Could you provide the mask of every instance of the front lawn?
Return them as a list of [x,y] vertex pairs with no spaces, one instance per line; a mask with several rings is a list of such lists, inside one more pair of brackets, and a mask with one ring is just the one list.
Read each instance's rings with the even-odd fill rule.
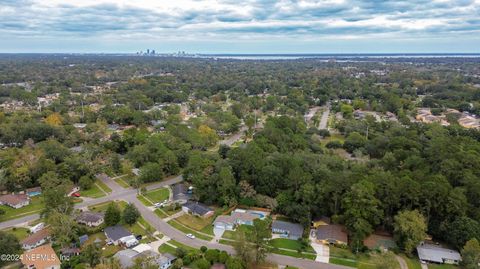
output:
[[190,228],[195,230],[200,231],[206,227],[208,226],[212,226],[213,217],[206,218],[202,218],[197,216],[195,216],[188,214],[184,214],[184,215],[178,217],[176,220],[186,226]]
[[0,222],[22,217],[33,214],[38,213],[44,209],[44,206],[43,197],[39,196],[35,196],[30,199],[30,204],[21,208],[17,209],[4,205],[0,205],[0,209],[4,210],[5,214],[0,215]]
[[421,269],[421,265],[419,260],[417,259],[419,258],[410,258],[404,255],[400,255],[406,262],[409,269]]
[[[273,239],[269,242],[272,247],[278,248],[289,249],[297,251],[299,251],[302,249],[302,245],[298,240],[294,240],[281,238],[275,238],[277,239]],[[315,253],[314,249],[310,246],[307,246],[304,252],[311,252]]]
[[3,230],[2,231],[8,234],[12,234],[13,235],[20,241],[21,241],[27,237],[29,236],[29,229],[25,228],[14,227],[9,229]]
[[223,235],[222,234],[222,238],[235,240],[236,239],[239,232],[243,231],[245,232],[250,231],[254,228],[252,226],[246,225],[241,225],[237,227],[235,231],[225,231]]
[[153,206],[153,204],[148,200],[147,199],[147,198],[142,195],[137,195],[136,198],[146,206],[148,207],[149,206]]
[[194,235],[198,238],[204,240],[209,241],[213,238],[199,233],[198,232],[183,225],[174,220],[171,220],[167,223],[176,229],[186,234],[188,234],[190,233]]
[[[108,202],[105,202],[94,205],[88,207],[89,209],[90,210],[94,212],[102,212],[106,211],[107,208],[111,201],[106,201]],[[114,203],[116,203],[119,208],[119,209],[123,210],[126,206],[128,204],[124,201],[114,201]]]
[[165,243],[161,245],[158,249],[159,252],[162,253],[169,253],[173,255],[176,255],[176,248],[169,245]]
[[144,195],[147,198],[152,202],[155,203],[159,202],[163,202],[164,200],[168,200],[169,196],[169,189],[165,188],[159,188],[161,189],[157,189],[146,192]]
[[279,249],[271,249],[271,252],[276,254],[298,258],[302,258],[306,259],[315,260],[317,254],[303,253],[295,251],[291,251]]
[[125,188],[129,188],[130,186],[128,182],[130,181],[124,177],[119,177],[121,178],[115,178],[114,181],[122,187]]
[[[83,196],[93,198],[97,198],[105,196],[105,193],[101,190],[97,184],[92,184],[92,187],[89,189],[80,191],[80,195]],[[100,182],[98,179],[95,183]]]
[[199,250],[197,249],[196,248],[185,245],[179,242],[174,240],[171,240],[167,242],[169,243],[177,247],[177,248],[181,248],[188,251],[195,251]]

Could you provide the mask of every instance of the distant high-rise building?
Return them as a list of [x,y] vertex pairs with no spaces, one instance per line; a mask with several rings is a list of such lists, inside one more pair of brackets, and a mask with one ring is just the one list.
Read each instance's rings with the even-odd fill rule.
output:
[[152,50],[151,53],[153,55],[155,55],[155,50]]
[[148,50],[147,48],[146,54],[148,55],[150,52],[149,48]]

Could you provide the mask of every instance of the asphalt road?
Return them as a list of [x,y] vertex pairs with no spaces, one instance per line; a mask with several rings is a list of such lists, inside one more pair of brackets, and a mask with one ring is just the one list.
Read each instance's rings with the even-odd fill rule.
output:
[[242,126],[236,133],[227,138],[223,140],[219,141],[220,145],[224,145],[231,146],[243,136],[245,132],[248,128],[246,126]]
[[[145,220],[149,223],[157,230],[170,238],[189,246],[197,248],[204,246],[215,249],[224,250],[231,254],[235,254],[233,247],[215,242],[210,242],[198,239],[191,239],[185,236],[185,234],[174,228],[157,216],[151,209],[147,207],[136,198],[137,190],[133,189],[127,189],[123,188],[111,179],[103,181],[113,190],[109,195],[95,199],[91,199],[75,205],[77,209],[86,207],[104,202],[116,200],[123,200],[127,202],[132,203],[136,206]],[[349,269],[349,267],[325,263],[316,262],[312,260],[297,258],[274,254],[269,254],[267,259],[272,262],[283,265],[288,265],[308,269]],[[35,214],[24,217],[0,223],[0,230],[11,227],[20,225],[27,222],[30,222],[39,218],[39,214]],[[155,189],[180,182],[183,180],[181,175],[171,179],[147,186],[147,190]]]
[[326,108],[322,115],[319,126],[318,130],[323,129],[327,129],[329,113],[330,113],[330,105],[328,104],[325,106]]

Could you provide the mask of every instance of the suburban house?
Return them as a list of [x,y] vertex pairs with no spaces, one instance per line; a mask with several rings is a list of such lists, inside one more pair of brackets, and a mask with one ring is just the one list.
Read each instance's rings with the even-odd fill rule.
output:
[[69,258],[71,257],[80,255],[80,249],[76,247],[65,247],[67,248],[62,248],[60,251],[63,257],[67,257]]
[[343,245],[347,245],[348,241],[348,235],[344,226],[335,224],[331,224],[329,225],[322,225],[317,228],[316,235],[316,241],[320,243],[327,244]]
[[[60,260],[53,249],[50,245],[45,245],[26,251],[23,255],[21,261],[25,268],[30,269],[60,269],[61,264]],[[40,257],[49,257],[47,258],[38,258]]]
[[[122,226],[118,225],[114,226],[105,227],[104,232],[107,238],[107,240],[115,245],[124,244],[128,243],[131,246],[136,245],[139,243],[138,242],[132,234]],[[134,239],[134,241],[131,240]]]
[[77,192],[80,191],[80,187],[78,186],[73,186],[71,190],[67,193],[67,196],[73,196],[71,195]]
[[2,205],[6,205],[16,209],[29,205],[30,201],[28,195],[24,194],[8,194],[0,196],[0,204]]
[[128,249],[122,250],[116,253],[114,257],[119,261],[122,268],[128,268],[133,266],[135,262],[135,259],[143,257],[147,257],[150,263],[157,264],[159,269],[165,269],[169,268],[172,264],[176,257],[168,253],[164,254],[159,254],[152,251],[150,246],[148,249],[147,247],[143,247],[142,244],[132,249]]
[[50,233],[48,229],[46,228],[45,228],[31,235],[24,239],[21,243],[23,249],[28,250],[32,249],[44,244],[48,241],[50,237]]
[[138,256],[136,255],[140,254],[132,249],[127,249],[119,251],[113,256],[113,257],[117,259],[119,262],[122,268],[128,268],[133,266],[134,264],[134,259]]
[[104,213],[99,212],[95,212],[85,211],[80,213],[77,217],[76,221],[81,224],[83,224],[90,227],[96,227],[100,225],[104,222]]
[[276,220],[272,222],[272,233],[276,234],[280,234],[280,237],[295,240],[302,238],[304,229],[302,225],[295,223],[288,222]]
[[205,218],[209,217],[213,215],[214,211],[207,206],[203,204],[202,203],[189,201],[183,205],[182,206],[182,210],[186,213]]
[[41,187],[32,187],[34,188],[30,188],[26,189],[26,193],[28,197],[32,197],[40,195],[42,192],[42,191]]
[[422,261],[443,264],[457,264],[461,261],[461,257],[460,253],[454,250],[444,248],[436,245],[430,244],[421,243],[417,248],[418,255],[420,260]]
[[188,188],[183,183],[179,183],[172,186],[172,201],[173,203],[177,203],[182,205],[187,203],[190,198],[190,194],[188,192]]
[[260,218],[260,215],[255,214],[248,212],[245,210],[237,209],[229,215],[222,215],[217,217],[213,223],[214,227],[219,229],[230,230],[230,231],[234,230],[237,225],[253,225],[253,221],[256,219]]

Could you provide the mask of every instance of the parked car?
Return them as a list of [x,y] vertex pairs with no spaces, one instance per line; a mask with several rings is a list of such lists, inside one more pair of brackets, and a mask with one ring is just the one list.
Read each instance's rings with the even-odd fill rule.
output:
[[137,240],[141,240],[143,236],[141,235],[136,235],[135,237]]
[[154,204],[155,208],[159,208],[162,207],[162,203],[156,203]]
[[76,192],[70,195],[73,197],[80,197],[81,196],[80,193]]
[[186,234],[187,237],[191,239],[195,239],[196,238],[195,235],[191,234]]

